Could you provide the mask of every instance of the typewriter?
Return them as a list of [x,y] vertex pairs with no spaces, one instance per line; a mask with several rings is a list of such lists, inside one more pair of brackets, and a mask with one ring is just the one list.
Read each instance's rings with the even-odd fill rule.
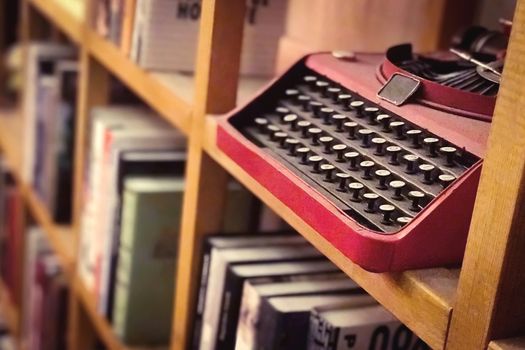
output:
[[496,98],[508,38],[506,34],[474,26],[455,38],[450,50],[424,55],[414,54],[409,43],[389,48],[385,54],[335,52],[313,54],[303,58],[256,96],[252,101],[228,115],[219,117],[217,136],[218,147],[268,190],[352,261],[369,271],[381,272],[459,264],[463,256],[491,120]]

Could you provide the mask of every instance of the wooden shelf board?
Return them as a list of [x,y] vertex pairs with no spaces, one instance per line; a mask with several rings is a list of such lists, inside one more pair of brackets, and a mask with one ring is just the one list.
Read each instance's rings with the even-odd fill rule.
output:
[[64,0],[60,1],[56,0],[30,0],[30,2],[33,6],[36,9],[52,23],[55,25],[73,41],[78,44],[81,43],[83,36],[84,17],[83,1],[79,0]]
[[525,337],[520,337],[516,338],[513,338],[501,340],[491,341],[489,344],[488,349],[491,350],[518,350],[525,349]]
[[9,291],[7,287],[0,278],[0,313],[3,321],[5,321],[7,327],[10,333],[16,336],[19,335],[19,313],[17,307],[12,303]]
[[204,148],[207,153],[239,181],[273,210],[277,213],[350,277],[363,287],[370,294],[433,348],[438,349],[444,348],[446,337],[459,276],[459,270],[452,270],[441,268],[411,271],[393,274],[385,273],[372,273],[364,270],[352,262],[309,226],[289,208],[281,202],[255,180],[239,166],[217,148],[215,143],[216,123],[214,116],[208,116],[206,122],[206,132]]
[[0,148],[20,190],[23,198],[34,218],[43,229],[50,243],[60,260],[65,272],[69,274],[72,270],[75,261],[74,252],[74,237],[71,227],[56,225],[52,220],[47,209],[30,186],[24,183],[20,175],[22,148],[22,120],[20,114],[14,110],[8,110],[10,111],[0,112]]
[[141,68],[129,59],[114,45],[103,38],[92,30],[87,30],[87,47],[91,54],[107,69],[144,100],[147,104],[184,133],[189,135],[191,120],[191,100],[184,100],[192,94],[193,79],[189,76],[181,74],[167,75],[163,74],[152,74]]

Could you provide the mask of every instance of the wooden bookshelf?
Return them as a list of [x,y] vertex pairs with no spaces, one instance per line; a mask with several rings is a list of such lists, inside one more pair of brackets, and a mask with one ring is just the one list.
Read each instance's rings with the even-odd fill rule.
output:
[[[462,270],[441,268],[390,274],[375,274],[363,270],[331,246],[325,239],[221,152],[215,145],[216,119],[212,113],[226,112],[235,105],[235,100],[244,100],[265,82],[259,79],[238,79],[238,61],[241,34],[232,30],[243,22],[244,0],[203,0],[203,13],[195,75],[151,73],[139,67],[122,54],[120,50],[91,30],[85,20],[86,16],[64,6],[64,1],[52,0],[24,0],[26,5],[37,11],[79,47],[82,57],[94,60],[136,93],[153,109],[189,137],[188,184],[184,207],[181,245],[185,251],[179,258],[178,285],[187,287],[176,292],[172,349],[186,349],[192,316],[191,311],[195,296],[195,279],[198,247],[204,236],[213,230],[220,217],[221,190],[209,185],[223,186],[228,175],[232,175],[285,220],[375,298],[435,349],[457,348],[459,332],[476,326],[476,317],[465,317],[465,295],[470,293],[481,298],[472,298],[473,306],[490,305],[489,309],[478,307],[489,321],[505,305],[505,301],[497,298],[498,293],[505,293],[509,288],[508,276],[487,294],[467,281],[479,273],[495,282],[509,269],[518,269],[507,256],[511,240],[517,233],[517,226],[506,222],[499,228],[507,235],[496,245],[488,245],[483,252],[501,258],[495,263],[489,259],[477,260],[477,265],[469,263]],[[16,118],[16,111],[10,111],[0,118],[0,146],[16,178],[26,203],[36,220],[44,229],[53,247],[69,274],[74,296],[86,311],[92,328],[108,349],[126,349],[113,332],[108,321],[97,312],[93,296],[84,287],[75,272],[77,227],[60,227],[53,224],[48,213],[29,185],[22,183],[19,175],[21,156],[21,118]],[[503,84],[515,92],[523,90],[523,59],[509,55],[505,73]],[[463,332],[469,340],[469,344],[478,343],[486,347],[491,339],[506,338],[506,333],[489,322],[478,332]],[[525,0],[519,0],[515,24],[510,51],[521,49],[525,30]],[[479,215],[475,215],[473,227],[478,231],[470,237],[491,237],[491,233]],[[491,192],[478,198],[476,213],[488,202],[500,203],[497,194]],[[507,117],[505,102],[499,102],[494,125],[500,125]],[[490,342],[489,349],[513,349],[508,341]],[[225,71],[231,79],[222,86],[220,92],[213,88]],[[195,219],[198,212],[208,212],[207,225],[198,225]],[[517,154],[510,145],[504,144],[500,157]],[[476,256],[478,250],[470,240],[465,257]],[[72,334],[81,334],[85,326],[72,321]],[[512,184],[525,184],[524,176],[514,172]],[[84,82],[98,81],[87,76],[93,70],[85,69],[80,78]],[[525,200],[522,195],[510,198],[519,207]],[[2,286],[0,284],[0,306],[3,312],[9,314],[3,302]],[[84,134],[87,115],[83,115],[82,124],[77,131]],[[503,139],[506,135],[493,133],[494,144]],[[524,314],[508,316],[507,320],[525,318]],[[214,62],[226,62],[219,73]],[[217,195],[216,205],[204,199]],[[509,94],[504,93],[499,100],[509,101]],[[523,281],[523,277],[513,274],[516,283]],[[508,175],[502,174],[498,183],[503,183]],[[86,95],[82,95],[79,99],[86,106]],[[82,94],[89,94],[89,87],[80,90]],[[489,185],[482,181],[481,193]]]

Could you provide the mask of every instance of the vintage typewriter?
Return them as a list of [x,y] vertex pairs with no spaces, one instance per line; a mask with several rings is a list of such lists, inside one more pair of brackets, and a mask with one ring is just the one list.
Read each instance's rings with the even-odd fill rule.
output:
[[456,37],[450,50],[426,55],[413,54],[410,44],[391,47],[385,54],[354,54],[342,52],[312,54],[299,61],[245,106],[220,119],[217,134],[219,148],[347,257],[367,270],[379,272],[458,264],[463,255],[500,77],[508,36],[475,26]]

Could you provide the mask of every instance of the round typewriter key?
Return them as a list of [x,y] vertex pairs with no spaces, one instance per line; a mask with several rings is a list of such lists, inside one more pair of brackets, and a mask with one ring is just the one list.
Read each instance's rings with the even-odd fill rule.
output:
[[351,95],[347,94],[339,94],[337,98],[337,103],[341,104],[345,110],[349,110],[349,105],[351,101],[352,97]]
[[322,130],[314,127],[315,128],[310,128],[308,129],[308,133],[310,136],[312,140],[312,144],[314,145],[318,145],[318,141],[321,134],[322,134]]
[[344,144],[337,144],[333,146],[332,147],[332,151],[336,152],[337,158],[336,160],[339,162],[343,162],[345,161],[344,156],[345,151],[349,148]]
[[375,174],[379,181],[377,188],[380,189],[384,190],[387,189],[386,182],[390,176],[391,174],[391,172],[387,170],[381,169],[379,169],[375,171]]
[[442,147],[440,148],[440,152],[444,154],[446,157],[446,165],[449,166],[454,166],[454,160],[456,153],[457,149],[455,147],[447,146],[446,147]]
[[296,152],[299,156],[301,160],[300,161],[301,164],[307,164],[308,156],[311,150],[307,147],[301,147],[297,149]]
[[285,145],[288,150],[290,155],[295,156],[296,154],[296,150],[299,144],[300,144],[298,140],[291,138],[287,138],[285,141]]
[[401,226],[404,226],[410,222],[411,220],[412,222],[412,218],[404,216],[396,218],[396,222]]
[[432,174],[435,169],[435,166],[430,164],[422,164],[419,166],[419,170],[424,174],[424,177],[423,182],[427,184],[432,184],[433,182]]
[[403,199],[402,195],[402,191],[406,184],[404,181],[398,180],[394,180],[389,183],[389,185],[393,190],[394,188],[394,196],[393,194],[392,198],[397,200],[401,200]]
[[299,95],[297,98],[298,103],[302,106],[303,110],[308,110],[310,105],[311,97],[310,97],[306,95]]
[[347,137],[350,139],[354,139],[356,138],[355,134],[358,124],[354,122],[345,122],[343,125],[345,129],[346,129],[348,133]]
[[288,114],[283,117],[282,122],[285,124],[289,124],[291,128],[292,131],[297,131],[297,127],[298,117],[296,114]]
[[350,109],[354,111],[355,111],[355,115],[359,118],[362,118],[363,116],[362,111],[364,107],[364,102],[362,101],[354,101],[350,103]]
[[297,126],[301,131],[301,137],[303,138],[307,138],[308,136],[308,130],[311,126],[311,123],[307,121],[303,120],[302,120],[298,122],[297,121]]
[[315,84],[315,90],[319,92],[321,92],[322,95],[326,97],[326,90],[329,86],[329,83],[325,81],[320,81],[318,80]]
[[371,172],[374,166],[375,166],[375,162],[369,160],[365,160],[360,163],[360,166],[363,171],[362,179],[371,179]]
[[386,147],[386,151],[390,156],[389,164],[396,165],[398,165],[399,164],[398,157],[402,149],[401,147],[393,145]]
[[438,155],[436,151],[437,147],[439,143],[439,139],[433,137],[423,138],[423,142],[428,148],[429,155],[432,157],[437,157]]
[[300,92],[298,90],[294,89],[289,89],[285,90],[285,95],[288,97],[296,97]]
[[327,93],[328,97],[330,97],[334,102],[337,101],[337,97],[341,94],[341,89],[336,87],[331,87],[327,89]]
[[284,107],[280,106],[282,107],[277,107],[275,111],[279,116],[283,117],[285,115],[290,113],[290,110],[288,108]]
[[315,155],[308,157],[308,161],[313,167],[313,172],[318,173],[320,172],[320,167],[321,163],[324,159],[323,157]]
[[334,115],[334,111],[332,108],[326,107],[324,107],[320,109],[319,114],[320,114],[322,119],[323,119],[323,123],[329,125],[331,122],[331,117],[333,113]]
[[331,153],[331,145],[334,139],[332,138],[334,137],[327,136],[323,136],[319,138],[319,142],[324,146],[324,153],[329,154]]
[[395,208],[393,205],[389,204],[383,204],[379,206],[379,209],[380,211],[383,215],[382,223],[388,225],[392,224],[391,217],[395,210]]
[[264,133],[266,133],[267,129],[266,128],[268,124],[268,120],[265,118],[255,118],[255,123],[257,126],[259,130],[259,132]]
[[364,108],[364,113],[368,118],[369,119],[368,124],[375,125],[377,124],[376,117],[379,112],[379,109],[376,107],[368,107]]
[[364,186],[362,183],[358,182],[353,182],[348,184],[348,189],[349,189],[351,193],[351,197],[350,200],[354,202],[360,202],[361,200],[359,196],[360,193]]
[[310,85],[315,83],[317,81],[317,77],[316,76],[312,76],[310,75],[308,76],[304,76],[303,81],[304,79],[304,82]]
[[387,114],[380,114],[376,116],[376,121],[382,125],[382,131],[385,132],[389,132],[391,131],[390,127],[389,123],[390,125],[391,116]]
[[421,146],[420,143],[420,136],[422,135],[422,131],[417,129],[411,129],[406,132],[406,134],[412,141],[412,145],[410,145],[414,148],[418,148]]
[[344,115],[340,114],[335,114],[331,117],[336,126],[336,130],[337,132],[341,132],[345,130],[343,130],[343,125],[344,121],[348,118]]
[[333,173],[336,167],[331,164],[322,164],[320,167],[321,171],[324,172],[325,176],[324,181],[331,182],[333,181]]
[[405,160],[407,165],[406,168],[405,172],[411,174],[413,174],[417,172],[417,163],[419,159],[419,157],[415,155],[411,154],[407,154],[403,156],[404,161]]
[[320,117],[319,110],[324,106],[321,102],[315,101],[310,101],[309,104],[309,109],[313,112],[314,116],[315,117],[319,118]]
[[280,130],[277,126],[273,125],[267,125],[266,129],[270,136],[270,140],[272,141],[276,141],[275,137],[275,133],[280,131]]
[[363,194],[363,198],[367,201],[367,208],[365,208],[365,211],[368,212],[372,213],[376,211],[376,203],[379,197],[377,194],[373,193],[369,192],[371,193],[367,193]]
[[336,173],[335,175],[336,177],[339,181],[339,185],[337,189],[338,191],[345,192],[346,190],[346,185],[348,181],[351,177],[349,174],[343,173]]
[[438,179],[441,185],[446,188],[448,186],[456,179],[453,175],[446,174],[442,174],[440,175],[439,175]]
[[274,140],[279,143],[279,144],[281,148],[285,148],[285,141],[288,137],[288,134],[284,132],[280,132],[280,131],[274,133]]
[[350,162],[349,169],[352,170],[357,170],[357,162],[360,155],[358,152],[357,152],[351,151],[353,152],[348,152],[344,154],[344,157]]
[[403,133],[405,123],[401,121],[394,121],[389,123],[390,128],[394,130],[396,139],[404,139],[405,137]]
[[421,200],[425,197],[424,193],[420,191],[414,190],[415,191],[410,191],[408,194],[408,198],[412,201],[411,205],[410,210],[415,211],[420,211],[421,209],[420,204]]
[[384,145],[386,144],[386,140],[384,138],[376,137],[371,140],[372,143],[375,147],[376,148],[374,154],[377,155],[384,155]]
[[369,129],[361,129],[357,132],[360,134],[362,140],[361,145],[362,147],[366,148],[370,147],[370,135],[374,134],[373,133],[373,131]]

